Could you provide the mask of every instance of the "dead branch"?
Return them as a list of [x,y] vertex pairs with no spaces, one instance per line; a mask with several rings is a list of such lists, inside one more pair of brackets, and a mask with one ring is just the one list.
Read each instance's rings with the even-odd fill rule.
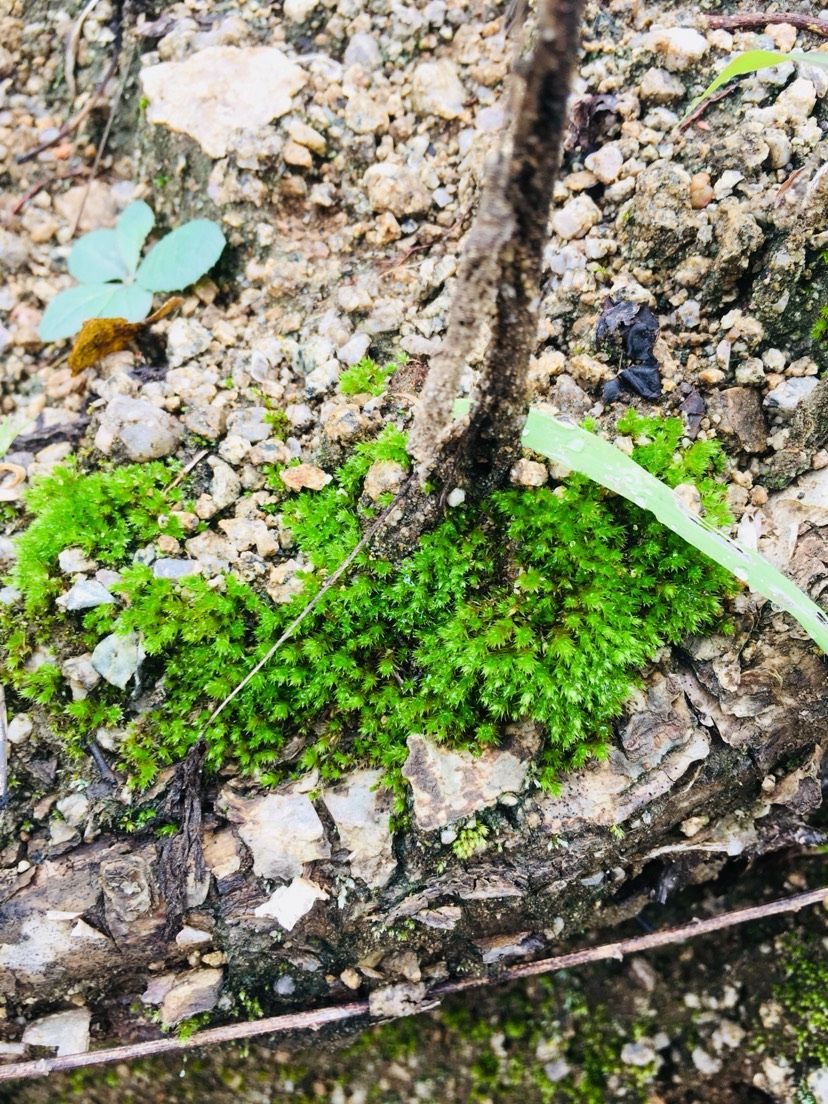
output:
[[797,12],[753,12],[728,15],[710,15],[706,17],[709,26],[714,29],[747,29],[771,25],[788,24],[824,37],[828,37],[828,21]]
[[[427,993],[423,1001],[427,1004],[466,990],[543,975],[595,962],[622,959],[627,955],[686,942],[691,939],[752,921],[794,912],[828,900],[828,886],[808,892],[689,923],[685,925],[537,961],[505,968],[496,977],[488,976],[450,981],[438,985]],[[362,1000],[346,1004],[202,1030],[185,1039],[165,1038],[78,1054],[16,1063],[0,1066],[0,1082],[37,1077],[68,1070],[136,1059],[273,1034],[302,1031],[317,1031],[330,1024],[369,1015],[369,1001]]]
[[[436,471],[447,485],[454,482],[472,486],[476,495],[482,495],[502,481],[519,452],[521,430],[526,415],[528,363],[535,344],[543,251],[547,238],[549,212],[567,121],[567,99],[578,50],[583,0],[544,0],[538,5],[536,42],[528,61],[516,65],[513,77],[509,133],[491,166],[474,225],[467,238],[443,349],[432,361],[410,437],[409,449],[418,461],[421,481]],[[463,370],[482,322],[491,319],[492,337],[468,422],[458,429],[452,421],[452,409]]]

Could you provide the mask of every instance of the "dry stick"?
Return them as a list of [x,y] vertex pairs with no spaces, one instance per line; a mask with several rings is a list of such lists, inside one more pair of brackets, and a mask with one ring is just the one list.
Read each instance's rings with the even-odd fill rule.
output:
[[128,80],[133,56],[131,52],[125,64],[123,78],[112,101],[108,117],[86,184],[76,216],[69,235],[70,239],[74,237],[80,224],[92,185],[97,175],[108,141],[112,126]]
[[81,12],[74,24],[67,39],[64,68],[67,87],[70,95],[70,99],[74,100],[76,92],[76,84],[74,72],[80,38],[84,22],[101,0],[89,0]]
[[97,104],[117,67],[117,56],[111,63],[104,76],[92,92],[86,103],[76,115],[63,124],[52,138],[41,143],[26,153],[19,155],[16,159],[16,164],[23,164],[33,159],[43,152],[55,145],[78,127]]
[[407,493],[412,484],[413,477],[409,476],[392,502],[367,531],[351,552],[340,564],[317,593],[307,604],[278,639],[258,662],[211,714],[199,734],[199,738],[204,738],[209,727],[227,706],[269,661],[276,652],[289,638],[330,589],[347,570],[362,550],[385,524]]
[[[755,920],[798,911],[806,907],[828,900],[828,886],[819,889],[669,929],[516,966],[507,967],[497,975],[451,981],[437,985],[424,996],[424,1003],[471,989],[543,975],[578,966],[608,960],[621,960],[626,955],[685,942],[690,939]],[[84,1053],[17,1063],[0,1067],[0,1081],[29,1078],[78,1068],[142,1058],[265,1035],[306,1030],[317,1031],[329,1024],[368,1015],[370,1011],[369,1001],[363,1000],[350,1003],[203,1030],[185,1039],[160,1039]],[[411,1015],[423,1009],[414,1008]]]
[[212,451],[208,448],[203,448],[187,463],[169,485],[168,489],[172,489],[182,482],[185,477]]
[[738,82],[732,82],[705,98],[703,102],[685,118],[674,128],[674,133],[679,134],[700,119],[710,105],[719,101],[726,97],[738,87]]
[[771,24],[788,24],[800,29],[808,30],[824,37],[828,37],[828,21],[812,17],[807,14],[796,12],[768,13],[757,12],[728,15],[707,15],[707,21],[709,26],[714,29],[736,29],[762,27]]
[[4,687],[0,683],[0,810],[4,807],[8,798],[8,750],[7,727],[7,716]]

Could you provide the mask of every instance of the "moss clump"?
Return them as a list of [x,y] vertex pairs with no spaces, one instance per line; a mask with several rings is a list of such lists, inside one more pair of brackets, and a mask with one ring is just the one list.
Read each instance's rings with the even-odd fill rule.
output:
[[774,990],[774,996],[784,1007],[783,1027],[785,1040],[795,1061],[809,1068],[828,1067],[828,956],[824,944],[817,937],[796,932],[786,938],[783,954],[785,978]]
[[[282,750],[290,740],[292,770],[318,769],[328,778],[359,762],[379,765],[393,776],[406,757],[406,738],[412,731],[473,749],[495,742],[504,722],[527,718],[539,723],[547,734],[537,771],[543,785],[607,747],[611,720],[619,714],[641,668],[661,646],[708,627],[722,615],[721,599],[733,590],[731,577],[639,509],[577,475],[557,489],[504,490],[477,509],[456,509],[397,566],[363,552],[341,584],[329,591],[299,629],[208,730],[209,758],[214,767],[229,758],[269,779],[277,778]],[[27,503],[35,519],[22,537],[14,583],[24,594],[28,618],[6,645],[6,663],[16,688],[30,693],[22,663],[37,636],[75,633],[86,648],[111,631],[140,633],[148,657],[147,676],[163,674],[165,698],[133,722],[122,751],[138,783],[147,783],[161,766],[180,759],[191,746],[215,705],[231,691],[360,539],[361,526],[374,509],[361,499],[362,482],[371,463],[382,458],[407,464],[404,435],[391,426],[375,441],[359,445],[326,489],[294,496],[283,509],[299,550],[314,568],[306,574],[304,594],[278,607],[254,588],[229,575],[218,588],[195,576],[178,582],[156,578],[144,564],[127,565],[135,548],[159,535],[158,517],[171,509],[166,469],[148,464],[81,476],[71,468],[57,471],[39,483]],[[710,444],[677,452],[682,422],[647,419],[629,425],[639,438],[634,457],[672,485],[696,479],[709,515],[722,514],[722,488],[704,475],[720,461]],[[51,600],[61,584],[52,575],[59,550],[77,544],[104,563],[122,566],[121,606],[100,606],[83,615],[56,614]],[[91,725],[115,700],[109,687],[70,707]],[[64,719],[63,691],[52,682],[46,699]]]
[[382,394],[389,378],[398,367],[407,361],[406,356],[402,356],[396,361],[383,366],[378,364],[369,357],[365,357],[342,373],[339,382],[339,390],[344,395],[369,394],[375,396]]

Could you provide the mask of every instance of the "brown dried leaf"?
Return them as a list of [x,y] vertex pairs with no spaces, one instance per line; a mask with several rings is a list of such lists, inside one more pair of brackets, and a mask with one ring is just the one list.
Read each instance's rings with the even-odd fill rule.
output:
[[104,357],[129,347],[135,337],[141,330],[158,321],[179,307],[183,302],[182,297],[173,297],[142,322],[132,323],[123,318],[100,318],[90,319],[85,322],[76,338],[68,360],[72,374],[76,375],[94,365]]

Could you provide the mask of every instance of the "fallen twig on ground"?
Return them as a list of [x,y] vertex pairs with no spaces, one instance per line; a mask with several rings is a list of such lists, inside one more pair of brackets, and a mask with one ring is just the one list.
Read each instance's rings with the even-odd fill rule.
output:
[[676,125],[674,132],[678,134],[682,132],[694,123],[698,121],[710,105],[723,99],[738,87],[738,81],[727,85],[718,91],[705,98],[696,108]]
[[707,15],[707,24],[713,29],[747,29],[769,25],[787,24],[828,38],[828,21],[797,12],[747,12],[727,15]]
[[85,20],[101,0],[88,0],[88,2],[77,17],[67,38],[64,69],[66,82],[71,100],[74,100],[76,94],[75,67],[80,38]]
[[[327,1025],[369,1015],[369,1001],[363,1000],[345,1004],[198,1031],[187,1038],[164,1038],[77,1054],[0,1066],[0,1082],[18,1079],[29,1079],[51,1073],[178,1052],[211,1045],[268,1035],[302,1031],[318,1031]],[[794,912],[828,900],[828,886],[812,891],[696,921],[684,925],[537,961],[505,968],[498,975],[463,979],[441,983],[426,993],[424,1000],[430,1002],[471,989],[543,975],[595,962],[622,959],[627,955],[685,942],[690,939],[752,921]],[[412,1014],[422,1009],[414,1008]]]
[[0,810],[4,807],[8,799],[8,751],[7,718],[5,694],[2,684],[0,684]]

